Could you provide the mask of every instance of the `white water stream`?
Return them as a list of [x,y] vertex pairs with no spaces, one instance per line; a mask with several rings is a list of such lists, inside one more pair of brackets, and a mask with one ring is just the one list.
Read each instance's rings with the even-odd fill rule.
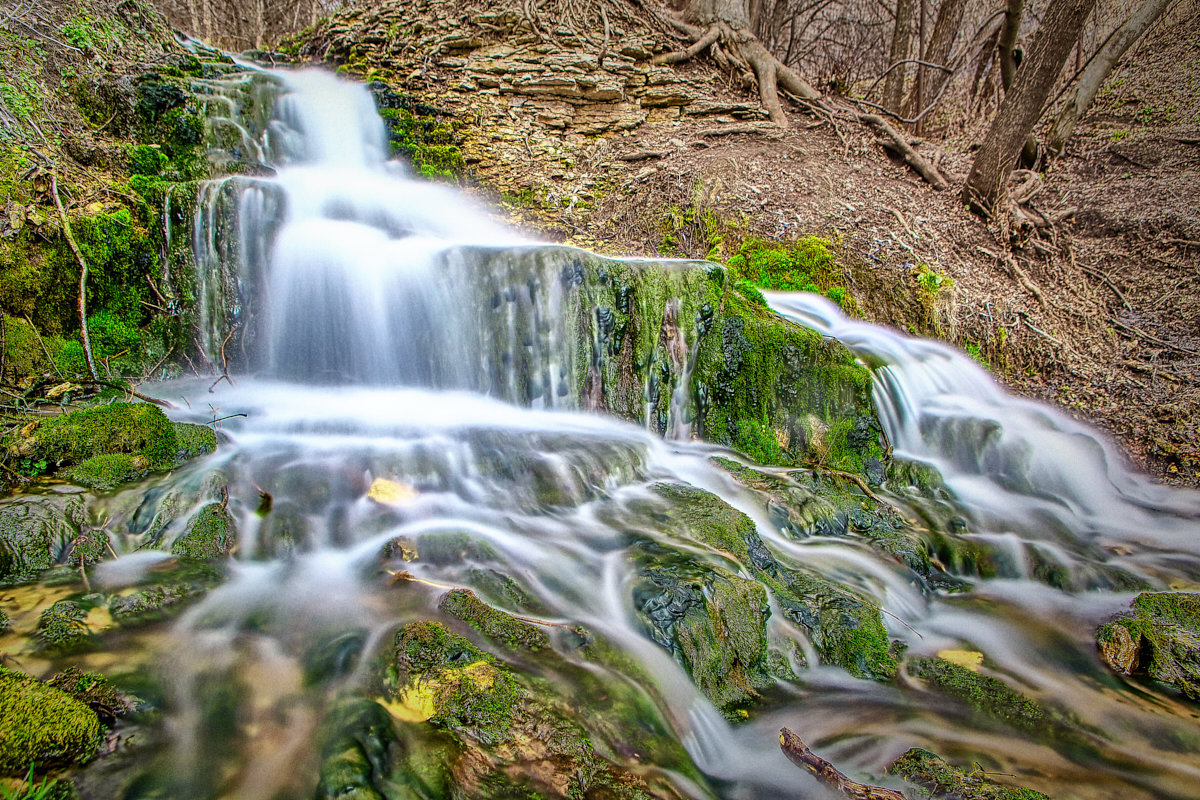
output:
[[[243,297],[245,314],[259,314],[246,362],[256,373],[164,383],[156,391],[200,420],[242,414],[219,424],[225,440],[216,454],[169,479],[204,501],[207,474],[221,473],[241,536],[230,579],[178,618],[165,640],[154,642],[154,665],[169,679],[167,772],[194,797],[255,798],[311,795],[316,769],[312,747],[326,698],[301,680],[304,653],[331,635],[355,632],[369,654],[403,622],[431,617],[442,589],[420,582],[392,585],[376,566],[382,546],[404,536],[422,552],[447,533],[468,534],[476,549],[416,560],[405,568],[429,584],[467,586],[504,606],[488,575],[511,577],[543,619],[584,626],[624,650],[652,679],[660,712],[704,777],[674,781],[683,796],[731,798],[824,797],[825,790],[781,756],[776,733],[785,724],[846,772],[882,777],[887,764],[910,746],[925,746],[964,766],[976,760],[1061,799],[1194,797],[1200,781],[1200,732],[1193,707],[1148,684],[1132,688],[1108,674],[1093,654],[1092,630],[1133,596],[1108,589],[1099,576],[1116,566],[1160,586],[1193,586],[1200,577],[1200,495],[1161,488],[1129,472],[1102,437],[1053,411],[1006,395],[968,359],[942,346],[846,319],[813,296],[769,296],[772,306],[879,362],[876,402],[897,455],[935,465],[946,477],[952,512],[966,518],[972,535],[1012,551],[1011,571],[959,593],[932,592],[901,565],[851,538],[785,536],[762,503],[708,460],[718,449],[695,442],[664,440],[630,423],[571,410],[571,397],[557,390],[568,367],[553,333],[554,293],[537,291],[546,275],[508,275],[511,330],[479,330],[472,265],[431,257],[460,244],[529,248],[454,191],[412,179],[386,157],[384,130],[365,89],[317,71],[269,75],[282,89],[269,123],[259,131],[229,116],[274,175],[212,182],[202,192],[196,235],[197,262],[213,276],[201,293],[228,299],[230,270],[264,295]],[[837,667],[808,666],[768,707],[736,727],[721,717],[668,652],[650,639],[633,606],[631,541],[650,540],[725,565],[724,556],[681,538],[646,511],[653,482],[687,483],[717,494],[752,518],[777,558],[831,575],[881,603],[892,636],[920,656],[958,648],[982,652],[994,669],[1035,697],[1058,701],[1113,738],[1100,762],[1076,763],[1049,746],[998,726],[979,730],[957,705],[903,677],[893,686],[856,679]],[[240,682],[235,727],[222,734],[199,712],[214,684]],[[1063,591],[1033,580],[1027,563],[1031,547],[1079,580]],[[527,376],[510,361],[485,355],[496,337],[507,337],[538,353]],[[811,644],[778,613],[769,626],[773,643],[794,641],[815,665]],[[131,555],[106,568],[117,585],[154,562]],[[379,478],[407,488],[400,502],[379,503],[366,495]],[[206,350],[219,375],[225,333],[216,322]],[[360,658],[338,686],[366,681],[368,658]],[[220,229],[222,204],[238,209],[236,231]],[[260,489],[274,497],[271,513],[259,516]],[[451,262],[454,281],[433,280]],[[118,494],[114,511],[137,501]]]

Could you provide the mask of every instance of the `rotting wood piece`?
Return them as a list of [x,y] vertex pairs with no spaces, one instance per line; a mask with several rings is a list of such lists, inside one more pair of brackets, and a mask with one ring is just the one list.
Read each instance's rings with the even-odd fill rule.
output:
[[780,745],[783,752],[793,763],[809,772],[823,783],[847,796],[856,800],[907,800],[906,796],[896,790],[860,783],[851,779],[827,761],[814,754],[793,731],[785,727],[780,730]]

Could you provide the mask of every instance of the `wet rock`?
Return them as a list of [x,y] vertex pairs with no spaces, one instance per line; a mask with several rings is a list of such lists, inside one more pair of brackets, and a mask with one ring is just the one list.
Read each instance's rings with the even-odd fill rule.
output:
[[936,755],[924,749],[914,748],[907,751],[890,766],[889,771],[924,789],[931,796],[937,798],[954,798],[958,800],[1052,800],[1046,795],[1031,789],[1007,786],[994,782],[984,773],[977,769],[967,773],[952,766]]
[[213,429],[206,425],[201,425],[186,423],[172,423],[176,442],[175,458],[177,465],[213,452],[217,449],[217,438]]
[[1187,697],[1194,700],[1200,699],[1200,593],[1161,592],[1139,594],[1132,602],[1129,611],[1116,616],[1097,630],[1096,639],[1102,660],[1113,670],[1124,675],[1144,675],[1173,686]]
[[669,510],[662,514],[664,521],[678,525],[698,541],[731,555],[750,570],[759,583],[767,588],[785,615],[804,629],[824,663],[841,666],[855,676],[888,681],[895,675],[897,664],[878,605],[816,572],[786,565],[778,560],[762,540],[749,518],[712,494],[692,487],[659,484],[653,488],[668,504]]
[[102,741],[100,720],[94,711],[68,694],[15,670],[0,667],[0,708],[3,712],[4,725],[0,725],[0,775],[25,775],[33,763],[39,770],[84,763],[95,754]]
[[0,583],[21,583],[34,580],[44,570],[48,569],[57,562],[57,554],[76,538],[87,516],[83,501],[79,496],[51,495],[22,495],[7,500],[0,507]]
[[[581,670],[557,659],[552,650],[539,652],[538,657],[552,659],[563,677],[575,673],[589,682],[580,695],[590,697],[587,722],[568,711],[576,698],[557,696],[551,683],[520,675],[510,666],[435,622],[414,622],[397,631],[385,680],[389,701],[385,708],[400,725],[405,755],[390,774],[391,785],[403,786],[415,796],[458,796],[498,800],[514,797],[599,797],[624,799],[677,796],[650,777],[648,781],[597,753],[585,724],[605,731],[607,752],[631,750],[647,758],[653,753],[658,764],[681,764],[673,754],[660,753],[653,736],[662,733],[644,707],[633,724],[623,724],[607,717],[616,709],[628,708],[629,697],[615,683],[612,692],[600,690],[595,672]],[[347,771],[361,775],[368,748],[345,747]],[[364,711],[364,717],[381,720],[375,712]],[[369,737],[355,736],[358,743]]]
[[0,609],[0,633],[6,632],[9,628],[11,624],[8,614],[2,609]]
[[165,619],[184,604],[202,593],[201,589],[187,582],[156,585],[136,590],[128,594],[115,596],[110,599],[108,608],[115,622],[126,627]]
[[[766,622],[770,614],[767,593],[761,585],[727,571],[693,562],[643,569],[634,590],[634,603],[655,641],[675,654],[702,693],[730,719],[745,718],[748,710],[775,682],[770,670]],[[653,548],[648,548],[647,561],[655,562]]]
[[350,696],[338,700],[329,711],[322,733],[321,768],[315,797],[320,800],[383,800],[398,747],[398,741],[391,718],[386,710],[377,703],[360,697]]
[[439,598],[438,609],[463,621],[490,639],[503,645],[507,648],[535,652],[549,647],[549,639],[543,630],[483,603],[470,589],[454,589]]
[[237,543],[237,532],[235,522],[225,506],[220,503],[210,503],[199,510],[189,523],[183,534],[172,543],[171,553],[182,558],[204,560],[226,557],[230,554]]
[[973,670],[942,658],[918,658],[907,662],[906,667],[910,676],[924,680],[932,688],[961,700],[975,710],[995,720],[1040,739],[1053,741],[1061,748],[1074,751],[1076,757],[1089,758],[1098,756],[1095,746],[1084,730],[1082,724],[1070,713],[1022,694],[997,678]]
[[41,648],[52,654],[63,654],[90,648],[95,642],[95,637],[86,622],[88,610],[79,603],[67,600],[61,600],[53,604],[42,612],[38,622],[37,635]]

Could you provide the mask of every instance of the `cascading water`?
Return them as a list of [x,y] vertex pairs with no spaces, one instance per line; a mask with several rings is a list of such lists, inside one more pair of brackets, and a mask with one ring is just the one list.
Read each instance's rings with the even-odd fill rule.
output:
[[[221,423],[224,440],[216,454],[158,481],[96,501],[124,555],[96,572],[102,589],[119,593],[152,575],[168,556],[132,552],[151,537],[168,543],[187,526],[186,510],[162,528],[165,510],[223,503],[237,524],[239,545],[227,577],[162,632],[129,635],[115,648],[158,678],[167,744],[138,751],[136,766],[80,779],[85,796],[257,798],[308,796],[327,778],[328,722],[345,695],[378,696],[377,664],[394,630],[418,619],[445,619],[436,604],[448,587],[468,587],[497,607],[544,621],[557,659],[513,658],[573,709],[605,759],[643,780],[656,796],[737,798],[824,797],[826,791],[779,754],[776,732],[785,724],[845,771],[882,777],[889,762],[910,746],[924,746],[964,764],[976,760],[1061,798],[1192,797],[1200,771],[1194,710],[1149,684],[1127,689],[1096,661],[1090,631],[1130,600],[1132,584],[1190,586],[1200,575],[1197,496],[1150,485],[1124,471],[1103,440],[1052,411],[1002,395],[981,373],[945,348],[848,321],[809,296],[770,296],[772,305],[880,362],[877,402],[896,453],[941,469],[950,493],[935,502],[905,495],[888,496],[921,525],[964,516],[972,536],[1013,557],[997,575],[969,576],[953,590],[940,588],[855,536],[788,534],[762,496],[736,481],[710,458],[736,455],[698,442],[664,439],[629,422],[562,409],[585,405],[565,381],[579,369],[561,322],[572,275],[570,252],[524,245],[450,190],[409,179],[386,156],[382,128],[364,89],[315,71],[232,77],[214,96],[251,85],[265,111],[255,123],[234,100],[224,100],[237,156],[274,174],[213,181],[202,190],[196,224],[196,252],[212,332],[202,345],[213,367],[239,366],[227,383],[193,379],[161,384],[159,396],[190,406],[197,420],[244,414]],[[891,636],[917,655],[973,650],[1030,694],[1065,704],[1095,736],[1090,756],[973,717],[911,679],[877,683],[819,663],[818,646],[774,604],[765,626],[770,648],[783,655],[778,682],[745,723],[728,723],[646,625],[647,573],[704,569],[731,585],[755,573],[730,553],[682,533],[656,484],[704,489],[750,517],[761,540],[755,563],[824,574],[881,605]],[[661,731],[685,750],[657,761],[602,735],[613,696],[637,700],[615,709],[643,733]],[[447,758],[443,736],[392,705],[404,752],[416,763]],[[617,654],[597,664],[572,639],[575,625]],[[691,373],[690,343],[677,338],[663,357],[678,372]],[[677,391],[667,429],[686,438],[689,399]],[[1059,568],[1058,589],[1034,578],[1034,560]],[[448,797],[414,782],[389,797]],[[466,243],[496,249],[485,274]],[[765,471],[797,490],[802,486],[781,470]]]

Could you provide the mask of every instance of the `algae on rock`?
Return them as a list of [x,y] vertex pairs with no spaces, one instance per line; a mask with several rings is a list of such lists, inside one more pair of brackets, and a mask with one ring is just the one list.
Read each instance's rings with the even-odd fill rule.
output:
[[68,694],[15,670],[0,667],[0,707],[4,712],[4,724],[0,726],[0,775],[25,775],[33,763],[41,769],[85,763],[95,754],[102,741],[102,730],[98,716],[94,711]]
[[1131,603],[1130,610],[1117,615],[1097,630],[1096,638],[1102,660],[1116,672],[1126,675],[1144,674],[1151,678],[1171,685],[1192,700],[1200,699],[1200,594],[1181,592],[1140,593]]
[[936,798],[951,797],[961,800],[1052,800],[1049,796],[1035,790],[1019,787],[1010,787],[996,782],[987,777],[987,773],[977,770],[968,773],[954,767],[933,753],[920,748],[912,748],[906,752],[891,765],[889,771],[903,777],[911,783],[921,787],[923,796]]
[[57,564],[57,554],[66,549],[76,538],[86,519],[86,513],[82,499],[76,495],[19,495],[0,502],[0,583],[22,583],[34,580],[42,572]]
[[189,522],[185,531],[172,543],[171,553],[182,558],[204,560],[228,556],[237,544],[237,530],[235,521],[223,503],[211,503],[201,508]]

